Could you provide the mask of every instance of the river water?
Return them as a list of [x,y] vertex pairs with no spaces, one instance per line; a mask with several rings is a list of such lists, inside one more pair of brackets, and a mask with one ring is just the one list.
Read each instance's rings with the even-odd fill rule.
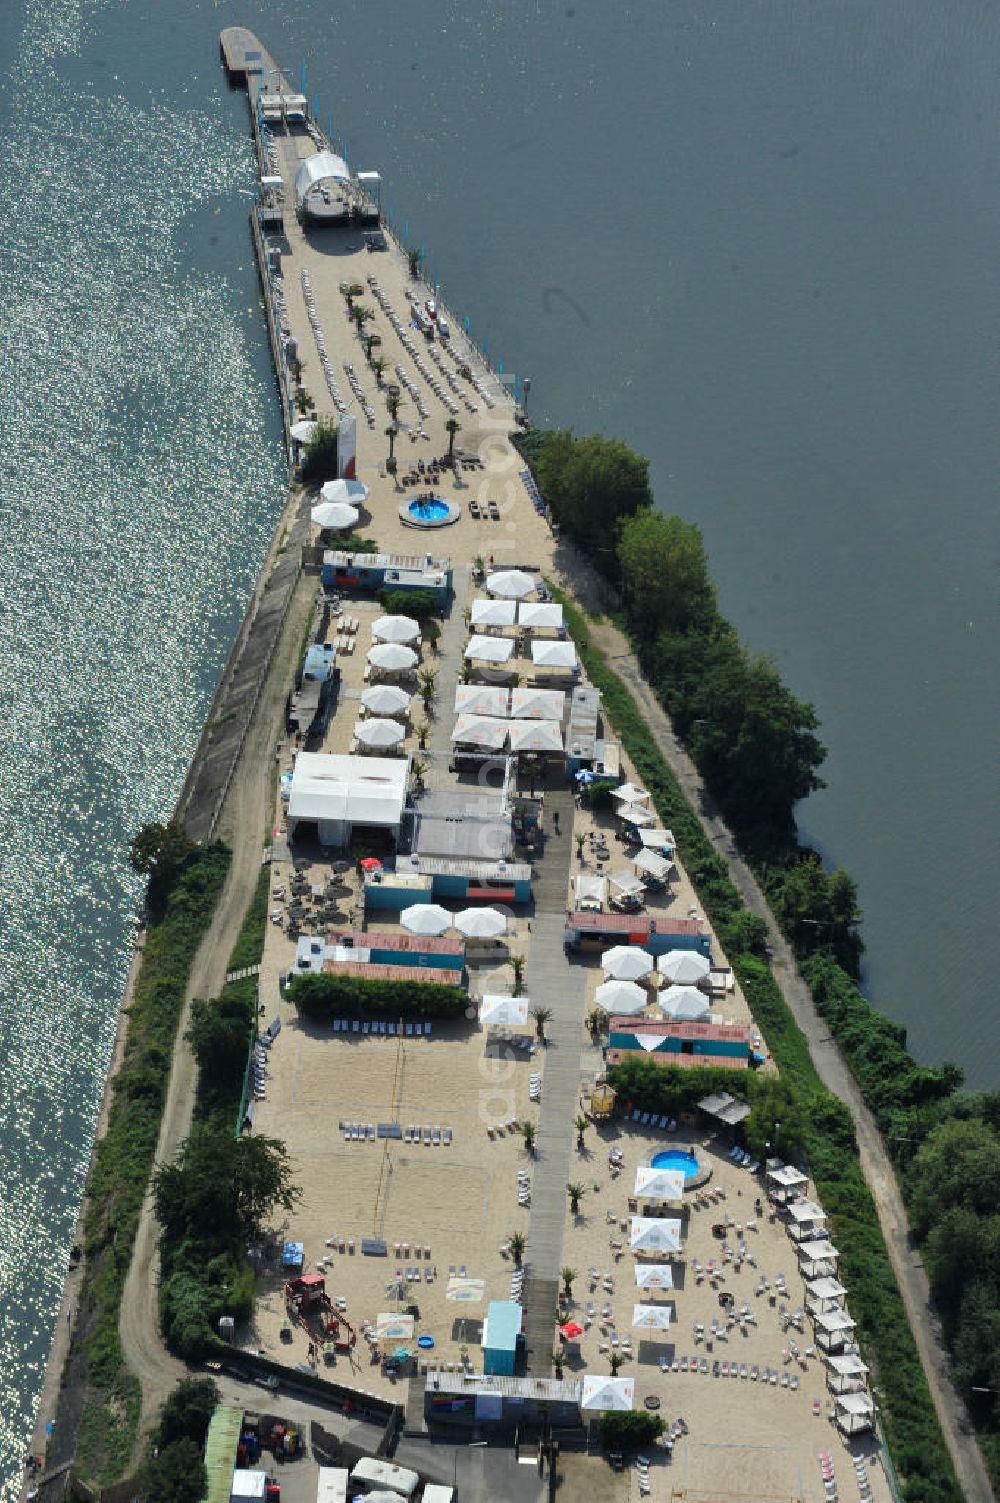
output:
[[539,419],[618,434],[650,456],[659,499],[703,526],[723,604],[754,649],[773,652],[793,689],[816,702],[830,749],[827,790],[802,810],[802,827],[861,883],[872,996],[906,1027],[921,1059],[957,1058],[977,1085],[995,1085],[1000,1021],[988,998],[1000,964],[996,838],[999,713],[994,670],[1000,530],[993,493],[1000,468],[1000,291],[998,11],[970,0],[948,7],[836,0],[815,8],[785,0],[636,0],[632,3],[427,0],[427,4],[248,0],[238,9],[203,0],[9,0],[0,8],[1,116],[8,148],[0,307],[0,507],[4,544],[0,571],[0,846],[4,896],[0,953],[0,1124],[6,1164],[0,1207],[0,1478],[16,1490],[113,1035],[137,890],[123,857],[132,830],[172,805],[279,505],[283,481],[277,416],[246,226],[252,170],[243,97],[227,91],[216,61],[218,28],[243,20],[298,77],[356,166],[382,170],[387,205],[492,356],[533,379],[529,408]]

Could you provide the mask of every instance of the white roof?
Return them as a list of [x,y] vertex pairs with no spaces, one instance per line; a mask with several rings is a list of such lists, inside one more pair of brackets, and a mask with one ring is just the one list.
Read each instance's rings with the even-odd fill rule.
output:
[[419,661],[418,654],[411,648],[398,643],[385,642],[372,647],[368,652],[367,660],[371,665],[384,671],[402,671],[413,668]]
[[497,750],[503,748],[506,743],[509,725],[508,721],[494,717],[469,714],[459,714],[451,735],[452,742],[472,745],[486,749]]
[[527,1025],[530,1001],[527,996],[484,995],[480,1007],[479,1019],[481,1026],[497,1025],[521,1027]]
[[373,640],[387,642],[410,643],[420,636],[421,629],[418,621],[403,615],[387,615],[379,618],[372,624],[371,631]]
[[417,903],[403,909],[400,914],[400,924],[412,934],[427,936],[439,936],[452,926],[452,915],[439,905],[431,903]]
[[649,1003],[649,997],[645,990],[632,981],[611,980],[598,987],[595,994],[595,1003],[610,1013],[633,1015],[642,1012]]
[[656,963],[657,971],[672,983],[679,985],[689,985],[703,979],[709,975],[711,968],[709,960],[697,951],[673,949],[658,957]]
[[426,1483],[422,1495],[422,1503],[453,1503],[454,1495],[454,1489],[448,1485]]
[[321,151],[302,161],[296,171],[294,182],[294,186],[297,199],[301,202],[312,188],[321,183],[331,181],[345,183],[350,180],[349,170],[343,159],[330,151]]
[[859,1416],[874,1413],[874,1401],[869,1393],[855,1392],[843,1395],[837,1395],[835,1400],[837,1407],[849,1414]]
[[639,1166],[636,1171],[634,1191],[635,1198],[676,1201],[682,1200],[684,1193],[684,1176],[681,1170],[648,1166]]
[[248,1499],[264,1499],[267,1476],[264,1471],[236,1468],[233,1473],[230,1489],[230,1498]]
[[338,530],[355,526],[359,520],[359,512],[357,508],[345,502],[330,502],[324,501],[311,510],[311,520],[317,526],[323,529]]
[[653,971],[655,964],[654,958],[639,946],[616,945],[601,954],[601,965],[608,975],[621,980],[637,981],[647,976]]
[[675,848],[676,843],[671,831],[659,827],[651,829],[643,829],[638,832],[642,846],[658,850],[668,850],[672,852]]
[[508,689],[498,686],[470,684],[457,684],[455,691],[454,707],[456,714],[465,713],[501,718],[506,718],[508,706]]
[[825,1220],[826,1214],[818,1203],[805,1199],[789,1203],[787,1208],[791,1217],[795,1222],[800,1223]]
[[633,1217],[630,1222],[629,1244],[633,1251],[646,1251],[679,1252],[681,1248],[681,1221],[677,1219],[645,1218]]
[[506,663],[513,656],[515,645],[513,639],[493,636],[474,635],[467,644],[464,655],[466,660],[473,660]]
[[808,1175],[790,1165],[782,1165],[779,1169],[768,1171],[767,1177],[783,1188],[794,1188],[808,1183]]
[[848,1291],[833,1277],[822,1277],[815,1280],[805,1282],[806,1293],[812,1297],[825,1300],[842,1298]]
[[537,719],[561,722],[564,713],[566,696],[564,690],[554,690],[535,687],[519,687],[512,690],[510,696],[510,712],[513,717],[521,719]]
[[612,790],[612,797],[628,804],[635,803],[643,803],[650,798],[649,792],[628,781]]
[[563,608],[561,604],[544,602],[522,602],[518,609],[518,624],[523,627],[534,629],[557,629],[563,626]]
[[355,757],[344,755],[299,752],[293,772],[287,815],[292,820],[344,821],[387,827],[396,827],[400,822],[406,795],[408,760],[403,758]]
[[385,748],[396,746],[405,738],[405,727],[397,720],[374,717],[355,723],[354,735],[358,741],[367,746]]
[[515,600],[478,598],[473,600],[471,610],[471,623],[473,627],[486,626],[514,626],[517,608]]
[[513,569],[505,571],[498,571],[489,575],[485,582],[486,589],[492,595],[512,599],[520,599],[536,591],[536,582],[532,576],[520,570]]
[[369,495],[369,489],[365,483],[356,479],[341,477],[324,483],[320,491],[323,502],[338,503],[345,503],[356,506],[365,501]]
[[820,1238],[799,1243],[797,1248],[801,1261],[819,1261],[834,1260],[839,1257],[838,1249],[827,1239]]
[[659,1305],[635,1304],[633,1308],[632,1327],[636,1328],[661,1331],[669,1329],[671,1322],[671,1310],[669,1305]]
[[347,1488],[349,1473],[348,1468],[319,1467],[317,1494],[317,1503],[347,1503]]
[[524,751],[533,752],[553,751],[562,752],[562,734],[557,722],[550,720],[533,720],[515,720],[509,722],[509,739],[512,752]]
[[405,714],[410,708],[412,697],[407,691],[396,685],[386,684],[374,684],[365,689],[361,696],[361,701],[365,708],[381,715],[396,715]]
[[831,1333],[853,1329],[856,1324],[846,1311],[842,1309],[833,1309],[831,1310],[818,1312],[812,1317],[816,1325]]
[[660,1007],[665,1015],[675,1021],[697,1021],[705,1017],[710,1011],[709,998],[694,986],[672,985],[658,997]]
[[580,1411],[632,1411],[634,1398],[634,1379],[588,1374],[583,1377],[580,1401]]
[[839,1354],[826,1357],[827,1365],[840,1376],[847,1377],[859,1376],[867,1372],[868,1368],[859,1355],[855,1354]]
[[578,663],[575,645],[570,641],[548,640],[533,640],[531,644],[531,654],[533,663],[537,666],[568,668],[576,668]]
[[465,937],[496,938],[505,933],[507,929],[507,919],[505,914],[495,908],[487,906],[468,908],[455,913],[452,926]]
[[634,865],[639,871],[652,876],[657,879],[664,880],[674,871],[674,864],[656,851],[642,849],[634,859]]
[[638,1288],[645,1289],[671,1289],[673,1285],[672,1265],[668,1264],[646,1264],[638,1263],[634,1265],[635,1283]]
[[362,1457],[351,1471],[351,1480],[393,1491],[410,1498],[416,1491],[420,1481],[418,1473],[383,1459],[374,1457]]

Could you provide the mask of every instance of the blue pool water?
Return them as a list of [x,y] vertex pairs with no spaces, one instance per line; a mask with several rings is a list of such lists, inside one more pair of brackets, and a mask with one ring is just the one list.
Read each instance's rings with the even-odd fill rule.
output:
[[681,1150],[673,1149],[656,1154],[652,1160],[652,1168],[680,1170],[683,1174],[686,1181],[695,1177],[699,1171],[699,1164],[696,1156]]
[[440,522],[448,516],[450,509],[448,503],[441,499],[434,497],[427,499],[416,499],[410,502],[408,508],[409,513],[418,521]]

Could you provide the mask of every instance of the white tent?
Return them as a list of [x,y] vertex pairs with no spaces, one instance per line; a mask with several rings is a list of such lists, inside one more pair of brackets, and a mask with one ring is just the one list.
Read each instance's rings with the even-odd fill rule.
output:
[[479,1016],[480,1026],[505,1026],[524,1027],[528,1023],[530,999],[526,996],[486,995],[482,998]]
[[372,625],[371,631],[373,639],[384,642],[401,643],[409,643],[419,638],[421,629],[419,622],[409,617],[398,615],[389,615],[378,618]]
[[583,1377],[580,1401],[581,1412],[632,1411],[634,1402],[634,1380],[630,1378],[612,1377],[588,1374]]
[[671,1313],[669,1305],[659,1305],[635,1304],[633,1308],[632,1328],[659,1331],[669,1330],[671,1322]]
[[667,853],[672,855],[676,844],[671,831],[657,827],[653,829],[644,828],[639,831],[639,839],[643,847]]
[[679,1253],[681,1249],[681,1223],[679,1219],[668,1219],[632,1217],[630,1223],[629,1241],[632,1252],[663,1253]]
[[812,1301],[821,1309],[838,1305],[845,1298],[847,1290],[836,1278],[825,1276],[812,1280],[806,1280],[805,1285],[807,1304]]
[[294,187],[297,203],[300,207],[310,191],[324,183],[332,182],[343,185],[349,182],[350,176],[347,165],[343,159],[329,150],[323,150],[303,160],[296,171],[294,181]]
[[359,513],[357,508],[345,502],[333,502],[323,501],[311,510],[311,519],[314,524],[324,530],[342,530],[355,526],[359,520]]
[[572,641],[549,640],[533,640],[531,644],[532,661],[535,666],[574,669],[579,665],[575,646]]
[[664,1014],[674,1021],[698,1021],[704,1018],[710,1010],[709,999],[695,987],[672,985],[658,997],[659,1004]]
[[451,737],[452,743],[474,746],[486,750],[500,750],[505,746],[510,722],[492,717],[467,714],[460,714],[457,719]]
[[684,1193],[684,1173],[679,1170],[645,1165],[637,1167],[635,1179],[634,1196],[643,1199],[661,1201],[682,1201]]
[[512,717],[520,719],[537,719],[561,722],[565,708],[566,695],[564,690],[553,690],[534,687],[518,687],[510,691],[510,712]]
[[507,917],[492,906],[482,908],[469,908],[461,911],[454,916],[454,928],[466,937],[495,938],[506,933],[507,927]]
[[371,666],[386,672],[401,672],[414,668],[419,660],[418,654],[411,648],[397,643],[381,643],[368,650],[367,661]]
[[303,444],[309,443],[315,435],[317,424],[314,420],[302,419],[293,424],[290,429],[290,435],[295,442]]
[[508,723],[511,752],[563,752],[562,732],[558,723],[550,720],[529,720],[519,721],[513,720]]
[[637,981],[646,977],[654,969],[655,961],[646,951],[636,946],[618,945],[604,952],[601,957],[601,967],[610,976],[620,980]]
[[680,949],[673,949],[658,957],[656,964],[658,972],[672,983],[683,985],[692,985],[708,976],[711,968],[709,960],[698,952]]
[[518,625],[528,629],[557,629],[563,627],[563,608],[561,604],[550,602],[522,602],[518,609]]
[[387,684],[375,684],[365,689],[361,697],[361,702],[368,711],[382,715],[397,716],[407,716],[413,697],[399,686]]
[[670,1264],[635,1263],[634,1267],[635,1283],[636,1287],[643,1290],[668,1290],[673,1288],[673,1279],[672,1268]]
[[584,911],[602,911],[607,891],[607,881],[603,875],[580,873],[575,877],[575,899],[577,908]]
[[438,905],[425,903],[412,905],[400,912],[400,924],[411,933],[428,937],[441,935],[452,926],[453,916]]
[[510,599],[519,600],[534,592],[536,588],[536,581],[532,576],[520,570],[513,569],[492,573],[485,581],[486,590],[492,595]]
[[649,792],[629,782],[612,789],[612,797],[622,801],[627,804],[635,803],[640,804],[644,803],[650,799]]
[[362,482],[356,479],[341,478],[325,482],[321,489],[320,494],[323,501],[334,503],[344,503],[356,506],[367,500],[369,495],[369,488]]
[[471,638],[466,647],[464,655],[465,659],[503,664],[508,662],[513,655],[515,647],[514,640],[509,638],[476,635]]
[[358,742],[365,746],[381,749],[385,749],[398,745],[405,737],[405,729],[400,722],[391,719],[371,718],[355,724],[354,734]]
[[620,895],[637,897],[645,890],[642,883],[636,875],[625,868],[621,868],[610,874],[609,879],[610,884]]
[[655,851],[642,849],[634,858],[634,865],[639,872],[650,876],[657,880],[666,881],[675,870],[674,863]]
[[514,626],[517,606],[514,600],[478,598],[473,600],[471,610],[471,623],[474,629],[483,626],[501,627]]
[[611,980],[598,987],[595,994],[596,1004],[610,1013],[625,1015],[634,1015],[643,1011],[648,1006],[649,998],[644,989],[631,981]]
[[625,803],[619,805],[615,812],[625,822],[637,827],[655,824],[655,817],[653,813],[642,805],[637,803]]
[[456,685],[454,707],[456,715],[464,713],[505,719],[507,715],[509,691],[505,687],[462,683]]
[[321,844],[342,846],[348,843],[353,826],[372,825],[398,831],[405,802],[409,764],[406,758],[358,756],[299,752],[292,777],[287,813],[290,838],[294,839],[296,828],[300,822],[315,822]]
[[873,1398],[865,1391],[837,1395],[835,1401],[835,1422],[843,1434],[850,1435],[873,1429],[875,1408]]

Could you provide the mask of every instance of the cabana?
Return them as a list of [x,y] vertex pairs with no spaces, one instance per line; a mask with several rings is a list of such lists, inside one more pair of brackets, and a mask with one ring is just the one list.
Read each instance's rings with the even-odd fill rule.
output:
[[412,648],[396,643],[380,643],[369,650],[367,657],[368,665],[382,673],[399,673],[411,671],[419,661],[418,655]]
[[637,828],[656,824],[656,815],[641,803],[620,803],[614,813],[625,823]]
[[855,1328],[856,1323],[844,1309],[832,1309],[827,1311],[818,1312],[813,1316],[816,1344],[825,1352],[836,1352],[842,1350]]
[[636,1287],[644,1291],[664,1291],[673,1289],[673,1277],[671,1264],[652,1264],[636,1263],[634,1267],[635,1283]]
[[412,696],[400,686],[388,684],[376,684],[364,689],[361,698],[361,702],[365,709],[372,714],[407,719],[412,701]]
[[612,790],[611,797],[626,804],[643,804],[651,798],[648,791],[628,782]]
[[800,1272],[805,1280],[823,1277],[835,1277],[840,1253],[825,1236],[800,1242],[797,1248],[799,1259]]
[[609,883],[619,898],[637,899],[645,890],[644,885],[638,877],[622,867],[609,875]]
[[870,1394],[863,1392],[856,1392],[837,1396],[835,1403],[835,1423],[844,1435],[849,1436],[874,1429],[875,1411],[874,1402]]
[[673,1256],[679,1254],[681,1250],[682,1222],[678,1219],[668,1219],[632,1217],[630,1221],[629,1244],[633,1253],[648,1255]]
[[639,841],[644,848],[655,850],[660,853],[672,856],[677,844],[671,830],[656,827],[652,829],[644,828],[638,832]]
[[830,1391],[836,1394],[855,1392],[862,1386],[869,1369],[860,1356],[856,1353],[831,1355],[826,1358],[827,1370],[827,1383]]
[[665,1331],[669,1329],[671,1322],[671,1306],[665,1305],[634,1304],[632,1322],[633,1328],[651,1331]]
[[456,715],[466,714],[507,719],[509,690],[500,686],[469,684],[457,684],[455,691],[454,708]]
[[717,1092],[698,1101],[697,1105],[699,1109],[727,1126],[734,1127],[750,1115],[751,1108],[745,1101],[739,1100],[726,1092]]
[[648,1166],[639,1166],[636,1171],[634,1191],[634,1198],[648,1201],[677,1203],[683,1201],[684,1191],[684,1176],[682,1171]]
[[563,606],[555,602],[521,602],[518,607],[517,620],[520,627],[532,630],[556,630],[563,628]]
[[482,626],[493,627],[512,627],[515,623],[517,606],[514,600],[479,598],[473,600],[471,610],[471,624],[475,629]]
[[634,1379],[589,1374],[583,1377],[580,1399],[580,1413],[617,1412],[632,1411],[634,1402]]
[[599,875],[581,873],[575,877],[575,898],[577,911],[601,911],[606,900],[607,892],[607,882],[605,877]]
[[846,1288],[836,1279],[830,1276],[826,1276],[805,1282],[805,1306],[810,1315],[841,1307],[847,1292]]
[[772,1198],[779,1203],[787,1203],[793,1196],[802,1194],[808,1182],[808,1175],[789,1165],[783,1165],[776,1169],[768,1171],[767,1178]]
[[513,655],[515,644],[512,639],[503,637],[474,635],[466,646],[464,656],[467,661],[478,661],[505,665]]
[[533,640],[531,644],[531,655],[534,666],[554,668],[566,670],[575,670],[579,667],[576,647],[572,641],[545,640]]
[[399,745],[405,738],[406,733],[405,728],[399,721],[380,718],[371,718],[355,723],[353,735],[361,747],[384,751]]
[[564,714],[566,696],[564,690],[552,690],[530,686],[514,688],[510,693],[510,712],[513,717],[519,719],[531,719],[561,722]]
[[412,618],[402,615],[387,615],[379,618],[372,624],[371,631],[373,640],[387,642],[410,643],[419,638],[421,631],[420,623]]
[[797,1201],[789,1202],[786,1207],[790,1219],[788,1230],[790,1237],[797,1242],[807,1241],[825,1232],[826,1212],[815,1202],[804,1198]]

